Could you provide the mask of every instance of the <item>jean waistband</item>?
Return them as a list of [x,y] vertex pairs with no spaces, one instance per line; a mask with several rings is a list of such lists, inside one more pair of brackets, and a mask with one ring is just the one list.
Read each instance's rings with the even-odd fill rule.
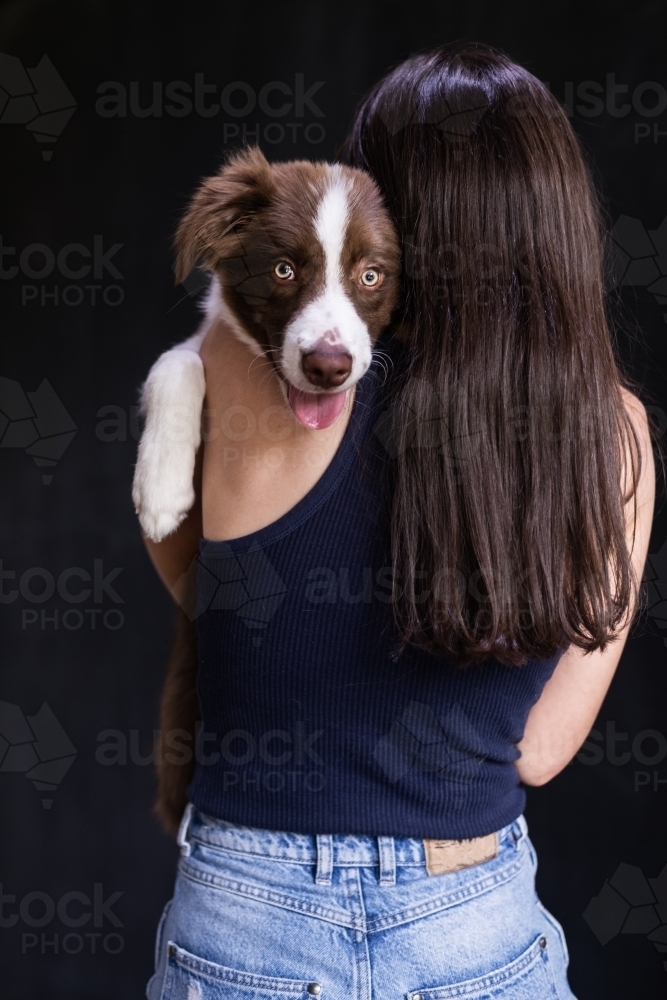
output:
[[[182,853],[189,854],[189,840],[193,839],[203,844],[242,854],[312,865],[321,860],[323,841],[326,840],[331,866],[376,867],[381,863],[390,841],[395,865],[424,866],[426,862],[424,843],[422,838],[380,837],[365,835],[316,835],[268,830],[242,826],[206,815],[188,804],[179,830],[178,841]],[[515,844],[528,833],[525,817],[521,814],[516,820],[497,831],[500,848],[507,839]]]

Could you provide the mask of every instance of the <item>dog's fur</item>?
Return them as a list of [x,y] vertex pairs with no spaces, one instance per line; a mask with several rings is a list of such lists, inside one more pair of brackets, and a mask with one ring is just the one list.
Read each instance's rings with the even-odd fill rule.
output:
[[[398,299],[399,248],[395,230],[374,181],[359,169],[302,161],[270,165],[257,148],[237,153],[218,174],[202,183],[176,233],[177,281],[183,281],[197,263],[213,275],[202,324],[194,336],[161,356],[152,369],[141,393],[145,427],[140,443],[132,495],[144,533],[157,542],[178,528],[195,501],[193,474],[201,437],[201,414],[205,393],[204,371],[198,350],[210,326],[220,319],[258,356],[266,356],[278,376],[286,405],[308,427],[328,426],[342,408],[344,395],[363,375],[371,362],[373,345],[389,321]],[[173,764],[174,752],[164,740],[176,730],[185,730],[193,739],[200,712],[194,686],[197,672],[196,629],[191,617],[181,611],[162,699],[160,724],[158,814],[172,833],[178,826],[194,764]]]
[[[176,835],[187,801],[187,788],[194,773],[195,761],[195,745],[200,713],[196,684],[198,665],[198,653],[196,623],[180,608],[177,613],[175,634],[160,702],[160,727],[155,749],[158,774],[158,787],[155,805],[155,811],[166,831]],[[185,753],[174,754],[174,741],[171,737],[176,737],[187,749]]]

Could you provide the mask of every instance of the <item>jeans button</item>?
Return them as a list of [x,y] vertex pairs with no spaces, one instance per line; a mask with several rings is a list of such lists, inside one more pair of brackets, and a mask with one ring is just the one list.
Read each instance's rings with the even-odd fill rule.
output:
[[539,940],[539,944],[541,948],[541,949],[545,949],[547,946],[547,940],[545,936],[542,936]]
[[321,985],[318,983],[310,983],[307,988],[307,992],[311,995],[315,995],[316,996],[320,994],[322,989]]

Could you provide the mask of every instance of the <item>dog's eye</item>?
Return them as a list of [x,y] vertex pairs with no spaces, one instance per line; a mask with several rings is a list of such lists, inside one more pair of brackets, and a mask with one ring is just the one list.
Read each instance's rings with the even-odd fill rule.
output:
[[274,271],[277,277],[283,280],[289,280],[294,278],[294,271],[292,267],[289,263],[282,261],[275,266]]
[[379,272],[373,269],[366,269],[361,276],[361,283],[367,287],[372,287],[377,285],[380,281],[380,276]]

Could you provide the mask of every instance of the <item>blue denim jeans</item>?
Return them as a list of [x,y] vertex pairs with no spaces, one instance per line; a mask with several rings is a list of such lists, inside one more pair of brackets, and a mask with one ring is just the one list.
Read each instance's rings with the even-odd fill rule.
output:
[[497,857],[458,871],[430,876],[426,870],[424,844],[420,839],[340,835],[312,836],[242,827],[203,815],[189,807],[179,837],[182,851],[172,900],[167,904],[158,927],[154,974],[147,987],[148,1000],[310,1000],[445,1000],[450,997],[471,1000],[575,1000],[567,981],[567,950],[561,925],[543,908],[535,892],[536,857],[523,815],[500,831]]

